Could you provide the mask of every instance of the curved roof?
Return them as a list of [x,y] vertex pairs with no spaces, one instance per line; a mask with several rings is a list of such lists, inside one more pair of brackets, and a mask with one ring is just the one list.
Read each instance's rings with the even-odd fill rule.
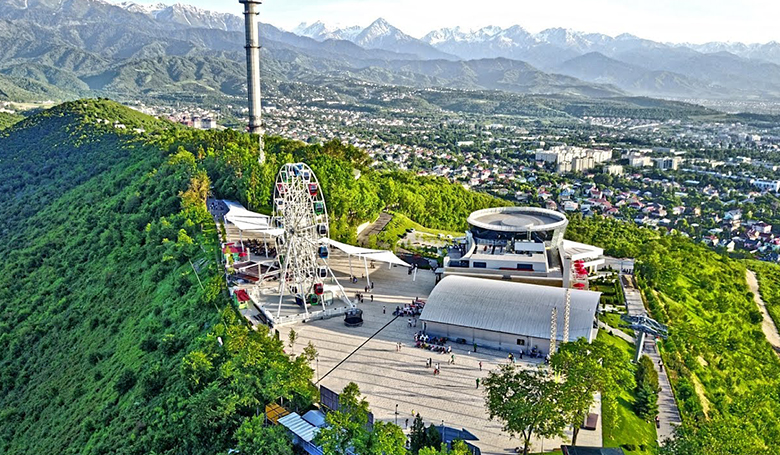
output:
[[480,210],[472,213],[467,220],[470,225],[476,227],[494,231],[511,232],[531,232],[548,231],[563,228],[568,225],[568,220],[562,213],[546,209],[533,207],[500,207]]
[[[549,339],[552,309],[557,307],[558,315],[558,339],[563,340],[564,317],[566,289],[546,286],[452,275],[444,278],[433,290],[428,299],[419,320],[460,326],[545,339]],[[570,327],[570,340],[575,340],[582,337],[591,340],[592,325],[601,293],[577,290],[571,290]]]

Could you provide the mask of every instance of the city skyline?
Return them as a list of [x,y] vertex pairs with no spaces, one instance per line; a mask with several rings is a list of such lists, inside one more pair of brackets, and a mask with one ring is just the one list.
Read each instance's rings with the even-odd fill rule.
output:
[[[576,0],[555,0],[551,2],[534,2],[506,0],[487,0],[478,7],[468,8],[466,2],[433,0],[422,3],[411,0],[382,0],[376,1],[340,0],[299,0],[288,2],[270,0],[264,3],[261,21],[289,30],[304,22],[311,23],[320,20],[330,26],[368,25],[380,16],[405,32],[418,38],[435,29],[460,26],[466,29],[476,29],[490,25],[503,26],[520,25],[533,33],[556,27],[568,28],[584,32],[607,34],[613,36],[628,33],[644,38],[663,42],[700,44],[714,41],[751,43],[763,43],[780,40],[780,34],[774,25],[774,18],[780,15],[780,3],[763,0],[744,0],[738,5],[726,0],[640,0],[627,4],[618,0],[593,0],[586,3]],[[167,4],[182,3],[217,11],[240,14],[242,9],[238,1],[194,0],[162,2]],[[135,0],[141,4],[157,4],[160,0]]]

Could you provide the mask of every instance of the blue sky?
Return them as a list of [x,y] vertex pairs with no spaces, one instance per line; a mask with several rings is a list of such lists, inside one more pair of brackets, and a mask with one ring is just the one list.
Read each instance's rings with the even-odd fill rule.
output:
[[[349,25],[367,25],[380,16],[409,34],[419,37],[434,28],[461,26],[468,28],[476,28],[488,25],[508,26],[518,24],[533,32],[552,27],[564,27],[589,32],[599,32],[611,35],[630,33],[646,38],[660,41],[702,43],[709,41],[767,42],[774,40],[780,41],[780,28],[777,24],[780,13],[780,0],[474,0],[470,2],[458,0],[267,0],[262,7],[262,20],[289,30],[300,23],[321,20],[328,24]],[[242,8],[237,0],[178,0],[203,8],[239,14]],[[133,0],[139,3],[159,3],[161,0]]]

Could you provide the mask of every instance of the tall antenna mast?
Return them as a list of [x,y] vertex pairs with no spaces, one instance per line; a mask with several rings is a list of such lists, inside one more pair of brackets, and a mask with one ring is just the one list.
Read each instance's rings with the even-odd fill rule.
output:
[[247,72],[249,111],[249,133],[259,135],[259,155],[258,159],[261,164],[265,162],[265,156],[263,136],[265,131],[262,126],[261,90],[260,75],[260,51],[258,19],[259,15],[258,7],[263,3],[258,0],[238,0],[244,7],[245,23]]

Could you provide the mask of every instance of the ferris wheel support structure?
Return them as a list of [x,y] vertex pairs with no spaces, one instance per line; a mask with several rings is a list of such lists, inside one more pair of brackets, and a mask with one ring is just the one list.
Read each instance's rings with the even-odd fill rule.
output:
[[329,229],[327,209],[322,191],[316,176],[306,163],[286,164],[280,169],[274,189],[274,210],[272,222],[276,228],[283,229],[284,233],[276,238],[277,262],[280,272],[279,300],[277,312],[277,319],[281,316],[282,305],[285,295],[292,295],[304,309],[307,318],[310,314],[309,307],[313,305],[324,305],[325,286],[324,281],[330,276],[338,287],[342,300],[350,306],[354,306],[328,264],[329,254]]

